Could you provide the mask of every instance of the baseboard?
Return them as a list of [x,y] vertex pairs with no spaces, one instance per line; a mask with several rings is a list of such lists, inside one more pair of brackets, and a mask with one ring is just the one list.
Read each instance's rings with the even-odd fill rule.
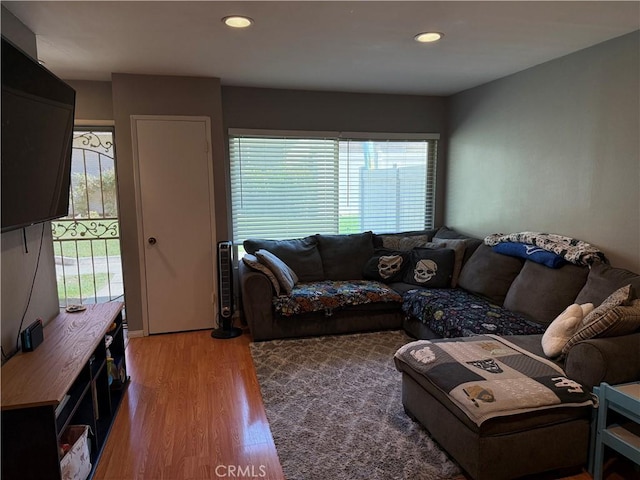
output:
[[137,338],[144,337],[144,331],[142,330],[135,330],[137,331],[128,330],[128,338]]

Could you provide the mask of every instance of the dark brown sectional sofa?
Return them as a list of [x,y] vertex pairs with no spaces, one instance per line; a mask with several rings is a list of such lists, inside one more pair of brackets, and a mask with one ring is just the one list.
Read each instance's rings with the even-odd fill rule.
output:
[[[364,234],[333,236],[316,235],[287,241],[249,240],[243,245],[249,254],[265,248],[275,254],[297,273],[301,284],[326,280],[347,281],[364,279],[367,264],[380,247],[398,247],[399,241],[411,246],[413,238],[423,243],[454,240],[465,244],[461,255],[458,247],[459,270],[455,288],[431,289],[401,280],[386,283],[404,297],[403,301],[341,306],[327,310],[289,315],[278,314],[274,308],[273,284],[265,275],[239,262],[239,276],[244,316],[255,340],[262,340],[402,328],[412,336],[437,342],[439,338],[491,333],[500,335],[528,351],[544,357],[541,345],[542,332],[569,304],[590,302],[597,306],[615,290],[629,283],[640,293],[640,275],[602,263],[589,267],[570,264],[553,269],[525,260],[496,253],[479,239],[469,238],[444,227],[436,230],[385,235]],[[529,413],[489,420],[478,427],[441,391],[404,364],[398,363],[403,379],[403,404],[408,414],[425,426],[435,440],[475,479],[503,479],[587,464],[591,408],[556,409],[545,413]],[[640,332],[623,336],[589,339],[575,344],[565,357],[553,359],[565,370],[567,376],[589,388],[604,382],[616,384],[640,379]],[[448,308],[452,297],[455,302],[472,302],[475,317],[466,318],[464,307]]]

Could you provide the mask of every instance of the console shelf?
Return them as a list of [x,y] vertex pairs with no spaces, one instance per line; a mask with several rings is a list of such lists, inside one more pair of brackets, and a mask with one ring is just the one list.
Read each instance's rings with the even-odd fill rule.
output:
[[[633,382],[614,386],[602,382],[599,387],[594,387],[594,392],[599,398],[599,407],[597,413],[593,418],[592,427],[591,454],[589,468],[595,480],[601,480],[603,476],[604,450],[606,446],[629,459],[637,465],[640,465],[640,382]],[[609,417],[614,412],[618,415],[616,423],[612,423]]]
[[[122,303],[113,303],[88,305],[85,311],[74,313],[61,313],[44,328],[44,342],[33,352],[19,353],[1,368],[2,446],[2,480],[21,479],[61,479],[59,440],[68,425],[89,425],[90,455],[92,467],[91,478],[127,385],[124,338],[122,324]],[[107,364],[107,350],[104,339],[107,334],[114,338],[108,350],[123,372],[123,382],[118,378],[110,382]],[[119,384],[117,389],[109,385],[117,380]]]

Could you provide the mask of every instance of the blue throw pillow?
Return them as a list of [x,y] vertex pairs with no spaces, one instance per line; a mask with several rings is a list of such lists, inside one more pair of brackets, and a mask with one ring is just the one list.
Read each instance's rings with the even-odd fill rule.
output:
[[515,242],[502,242],[493,247],[494,252],[502,254],[521,258],[535,262],[546,266],[550,268],[560,268],[568,262],[563,257],[555,253],[543,249],[535,245]]

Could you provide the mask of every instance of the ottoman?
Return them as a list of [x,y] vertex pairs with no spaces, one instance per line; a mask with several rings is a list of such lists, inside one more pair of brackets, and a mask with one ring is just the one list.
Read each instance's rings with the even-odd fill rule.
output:
[[[458,403],[412,364],[396,354],[394,360],[398,369],[402,374],[402,403],[407,414],[426,428],[434,440],[475,480],[509,479],[554,470],[581,466],[586,464],[588,456],[590,422],[592,406],[565,406],[489,418],[478,425],[460,408]],[[431,340],[434,346],[441,342],[452,342],[448,339]]]

